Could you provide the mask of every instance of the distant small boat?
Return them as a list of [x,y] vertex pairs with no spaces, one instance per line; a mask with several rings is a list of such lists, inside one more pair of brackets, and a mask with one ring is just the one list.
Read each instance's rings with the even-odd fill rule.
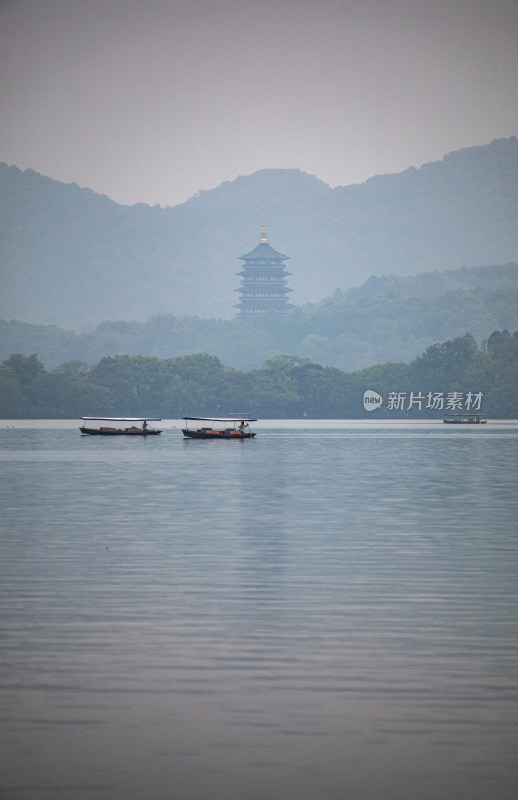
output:
[[112,436],[124,435],[141,436],[156,435],[161,433],[161,430],[150,427],[148,422],[153,422],[162,421],[158,418],[110,418],[82,417],[83,424],[79,428],[81,434]]
[[[204,418],[196,417],[183,417],[187,425],[182,430],[184,436],[190,438],[213,439],[232,439],[236,440],[253,438],[257,435],[250,430],[249,423],[257,421],[256,419],[249,417]],[[215,427],[207,425],[196,428],[189,428],[189,422],[194,422],[217,423],[224,423],[226,427]]]
[[444,418],[442,422],[449,424],[486,424],[487,420],[479,415],[451,415]]

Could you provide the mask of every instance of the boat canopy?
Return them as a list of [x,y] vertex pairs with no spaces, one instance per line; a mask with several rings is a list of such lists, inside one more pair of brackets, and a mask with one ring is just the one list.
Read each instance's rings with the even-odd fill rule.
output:
[[476,418],[482,418],[486,415],[471,413],[467,412],[469,413],[461,414],[463,413],[455,414],[445,414],[446,417],[451,418],[467,418],[471,419]]
[[98,417],[84,416],[80,418],[86,421],[98,421],[121,422],[138,422],[157,421],[161,421],[161,418],[143,417],[139,418],[119,417]]
[[183,417],[184,420],[189,421],[198,421],[221,422],[253,422],[258,420],[248,416],[242,415],[244,416],[219,418],[213,417]]

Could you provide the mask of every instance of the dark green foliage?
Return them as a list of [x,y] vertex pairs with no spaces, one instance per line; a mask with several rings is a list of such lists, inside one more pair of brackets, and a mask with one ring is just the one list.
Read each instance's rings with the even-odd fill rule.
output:
[[480,362],[479,353],[475,339],[470,333],[465,336],[430,346],[421,357],[416,358],[412,364],[412,373],[414,378],[420,381],[420,385],[427,390],[432,388],[432,384],[446,386],[455,389],[457,383],[471,367],[477,366]]
[[43,375],[45,371],[43,366],[38,359],[36,354],[26,357],[21,354],[17,353],[10,356],[2,365],[3,370],[8,377],[14,379],[20,386],[23,389],[33,384],[35,380]]
[[509,331],[494,331],[483,345],[482,350],[484,357],[482,361],[484,374],[488,383],[488,406],[498,408],[502,417],[516,417],[518,410],[517,394],[518,380],[518,330],[511,335]]
[[[362,405],[363,391],[371,388],[387,399],[390,392],[410,393],[445,392],[482,392],[484,396],[482,411],[490,417],[518,418],[518,330],[512,335],[505,330],[493,332],[479,349],[471,333],[428,347],[424,353],[409,364],[389,363],[347,373],[333,367],[324,367],[299,356],[279,355],[267,359],[260,369],[244,372],[225,365],[214,355],[196,354],[166,359],[137,356],[106,357],[89,370],[81,362],[68,362],[48,373],[35,356],[12,355],[0,365],[0,418],[65,418],[95,415],[157,416],[164,418],[179,418],[185,415],[216,416],[249,413],[262,418],[358,418],[366,415]],[[386,404],[373,417],[393,417]],[[399,417],[417,415],[413,412],[400,412]],[[427,416],[425,410],[417,416]]]
[[15,353],[0,365],[0,417],[9,418],[57,418],[76,417],[85,414],[93,415],[107,413],[106,408],[110,409],[113,404],[111,390],[97,384],[95,380],[86,370],[84,365],[77,364],[64,364],[52,372],[47,372],[34,354],[28,357]]

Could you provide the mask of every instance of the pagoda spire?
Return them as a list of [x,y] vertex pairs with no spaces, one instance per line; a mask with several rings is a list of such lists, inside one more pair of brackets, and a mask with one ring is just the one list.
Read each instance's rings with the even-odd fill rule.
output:
[[261,243],[268,243],[268,239],[267,235],[266,226],[265,213],[263,208],[262,224],[261,227],[261,237],[259,241]]

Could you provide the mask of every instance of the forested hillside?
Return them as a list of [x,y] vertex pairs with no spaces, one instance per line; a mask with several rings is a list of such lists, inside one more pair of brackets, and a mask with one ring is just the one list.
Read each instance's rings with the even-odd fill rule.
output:
[[0,253],[2,276],[0,318],[50,324],[79,331],[108,319],[145,320],[156,314],[188,315],[216,319],[233,319],[240,264],[238,257],[256,246],[264,207],[272,246],[289,255],[291,299],[299,306],[364,283],[370,276],[419,274],[424,272],[515,261],[518,254],[518,139],[513,137],[449,154],[442,160],[394,175],[377,176],[360,185],[332,189],[317,178],[295,170],[265,170],[225,183],[173,208],[150,207],[140,203],[128,208],[76,185],[66,185],[31,171],[0,165]]
[[[215,356],[199,354],[167,359],[136,356],[107,357],[91,368],[76,362],[65,363],[50,373],[35,356],[12,355],[0,365],[0,417],[5,419],[28,418],[69,418],[93,415],[157,416],[164,418],[179,418],[185,415],[221,416],[245,411],[261,418],[311,417],[315,418],[404,417],[442,417],[448,409],[459,411],[475,407],[492,418],[518,418],[518,333],[494,331],[480,349],[470,334],[432,346],[409,364],[387,364],[347,373],[332,367],[325,367],[295,356],[279,355],[266,361],[261,369],[245,372],[225,365]],[[367,390],[378,392],[384,399],[383,405],[373,414],[363,410],[363,394]]]
[[325,301],[297,308],[284,318],[261,318],[238,321],[207,320],[191,317],[168,315],[156,316],[145,322],[131,321],[106,321],[87,334],[65,331],[53,326],[41,326],[12,321],[0,321],[0,360],[14,353],[29,355],[35,352],[46,368],[53,368],[65,361],[78,360],[92,365],[105,356],[123,354],[153,356],[167,358],[205,351],[238,369],[257,369],[266,359],[286,351],[322,364],[351,370],[389,361],[409,361],[433,343],[472,332],[479,344],[497,329],[515,330],[518,326],[518,264],[503,265],[424,274],[414,277],[390,276],[370,279],[363,286],[343,292],[338,291]]

